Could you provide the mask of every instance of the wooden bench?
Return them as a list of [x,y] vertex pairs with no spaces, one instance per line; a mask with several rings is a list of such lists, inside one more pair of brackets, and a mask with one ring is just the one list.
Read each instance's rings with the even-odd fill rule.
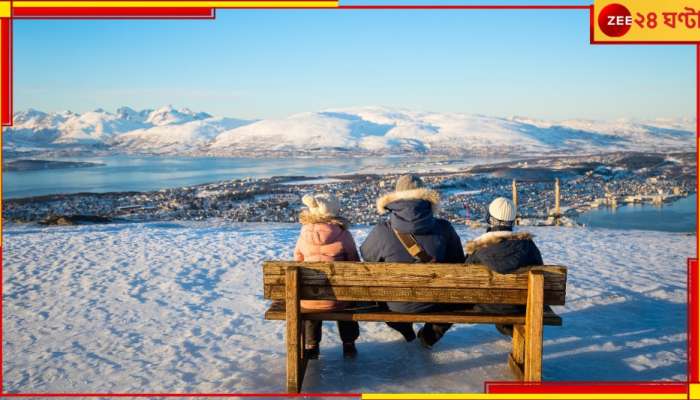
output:
[[[340,320],[392,322],[424,322],[506,324],[514,325],[512,350],[508,358],[508,363],[517,379],[527,381],[541,381],[543,325],[561,325],[563,320],[550,309],[548,305],[564,305],[565,299],[567,270],[560,266],[540,266],[522,269],[510,274],[495,273],[482,266],[458,264],[401,264],[391,263],[266,261],[263,266],[264,284],[264,297],[274,301],[265,315],[266,320],[286,320],[287,368],[287,391],[296,393],[300,392],[307,361],[303,354],[304,342],[302,320]],[[525,313],[503,312],[480,312],[467,308],[463,311],[457,311],[410,314],[370,309],[355,309],[327,312],[300,309],[300,299],[309,300],[384,301],[400,301],[469,304],[506,304],[525,305]]]

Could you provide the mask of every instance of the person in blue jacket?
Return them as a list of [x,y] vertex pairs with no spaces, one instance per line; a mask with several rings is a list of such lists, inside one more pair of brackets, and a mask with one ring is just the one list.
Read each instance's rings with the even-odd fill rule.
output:
[[[415,175],[404,175],[398,178],[394,192],[384,195],[377,200],[377,207],[380,214],[387,214],[388,218],[376,225],[369,234],[360,249],[363,260],[370,262],[386,262],[407,263],[424,262],[411,255],[399,238],[398,233],[412,235],[415,241],[431,259],[429,262],[444,263],[464,263],[465,257],[460,238],[449,221],[436,217],[440,203],[439,192],[426,188],[421,178]],[[412,313],[436,311],[450,307],[443,304],[398,302],[389,302],[387,305],[390,311]],[[452,324],[436,324],[426,323],[418,333],[422,346],[429,348],[439,340]],[[388,323],[388,325],[400,332],[408,342],[414,340],[416,336],[411,323]]]

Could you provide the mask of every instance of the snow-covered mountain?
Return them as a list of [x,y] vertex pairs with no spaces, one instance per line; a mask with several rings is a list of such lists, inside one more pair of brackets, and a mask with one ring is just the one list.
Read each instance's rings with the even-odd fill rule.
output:
[[106,146],[121,150],[140,152],[149,152],[163,148],[172,147],[177,151],[185,151],[208,143],[220,132],[249,122],[224,118],[215,118],[206,113],[192,111],[186,108],[176,109],[169,105],[153,110],[149,109],[137,111],[127,107],[120,107],[114,114],[101,109],[81,114],[68,111],[59,113],[46,113],[32,109],[15,114],[13,127],[5,130],[3,136],[5,147],[34,146]]
[[206,113],[166,106],[153,110],[134,110],[125,106],[112,113],[100,109],[82,114],[69,112],[46,113],[32,109],[15,114],[14,127],[4,130],[4,148],[20,149],[24,147],[47,148],[64,146],[82,147],[97,146],[115,151],[135,153],[241,155],[280,153],[301,154],[347,153],[378,154],[413,152],[447,154],[504,154],[586,152],[629,150],[687,150],[695,147],[694,119],[619,120],[607,121],[583,120],[548,121],[521,117],[497,117],[460,113],[425,112],[385,107],[359,107],[299,113],[279,119],[250,120],[216,117]]
[[145,122],[155,126],[175,125],[197,120],[202,120],[213,117],[211,115],[204,112],[194,112],[188,108],[176,109],[170,105],[151,111],[148,115]]
[[209,118],[180,123],[158,125],[127,132],[114,138],[113,145],[121,149],[133,152],[145,152],[163,154],[186,152],[206,147],[220,133],[249,123],[251,121],[228,118],[219,118],[209,117]]
[[109,143],[116,135],[146,126],[142,121],[126,119],[122,119],[117,115],[105,112],[104,110],[99,109],[94,111],[81,114],[74,114],[69,117],[56,128],[60,134],[54,143],[96,144]]
[[391,123],[387,124],[365,119],[356,114],[340,112],[307,112],[280,119],[263,120],[224,132],[216,137],[210,147],[214,151],[223,149],[236,150],[245,149],[254,150],[260,148],[279,151],[313,151],[339,149],[366,151],[390,149],[421,150],[427,149],[422,142],[410,139],[388,137],[387,134],[395,125]]

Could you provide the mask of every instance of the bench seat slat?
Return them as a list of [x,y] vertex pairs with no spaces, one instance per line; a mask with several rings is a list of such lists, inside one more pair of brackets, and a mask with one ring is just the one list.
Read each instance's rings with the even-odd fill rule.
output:
[[363,286],[396,287],[453,288],[527,289],[528,271],[544,271],[544,290],[565,291],[566,283],[566,268],[559,266],[537,266],[520,270],[507,274],[499,274],[479,265],[453,264],[410,264],[407,268],[407,264],[354,262],[313,262],[265,261],[263,268],[265,285],[283,285],[286,268],[290,266],[301,267],[303,285]]
[[[376,301],[396,301],[442,303],[472,303],[495,304],[525,304],[527,300],[527,289],[485,289],[428,288],[418,287],[405,288],[370,286],[314,286],[308,285],[301,287],[301,299],[310,300]],[[274,300],[281,300],[285,298],[285,285],[264,285],[264,298]],[[544,291],[544,303],[551,305],[563,305],[565,301],[565,291]]]
[[[499,312],[484,313],[472,310],[435,312],[420,314],[410,314],[379,310],[378,307],[358,310],[330,311],[302,310],[302,319],[307,320],[348,321],[401,322],[432,322],[455,323],[488,323],[511,324],[525,324],[525,313]],[[285,302],[276,300],[265,313],[265,320],[285,320]],[[562,325],[562,319],[549,306],[544,307],[543,324],[558,326]]]

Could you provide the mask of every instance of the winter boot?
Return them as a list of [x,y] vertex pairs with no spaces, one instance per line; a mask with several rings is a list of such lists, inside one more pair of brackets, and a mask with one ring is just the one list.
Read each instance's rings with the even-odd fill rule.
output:
[[355,346],[354,342],[346,342],[348,343],[343,343],[343,357],[348,359],[351,358],[355,358],[357,355],[357,350]]
[[311,360],[315,360],[319,358],[320,350],[318,346],[313,346],[305,348],[304,353],[306,359]]
[[513,335],[513,325],[507,324],[495,324],[496,330],[500,333],[505,336],[512,337]]

